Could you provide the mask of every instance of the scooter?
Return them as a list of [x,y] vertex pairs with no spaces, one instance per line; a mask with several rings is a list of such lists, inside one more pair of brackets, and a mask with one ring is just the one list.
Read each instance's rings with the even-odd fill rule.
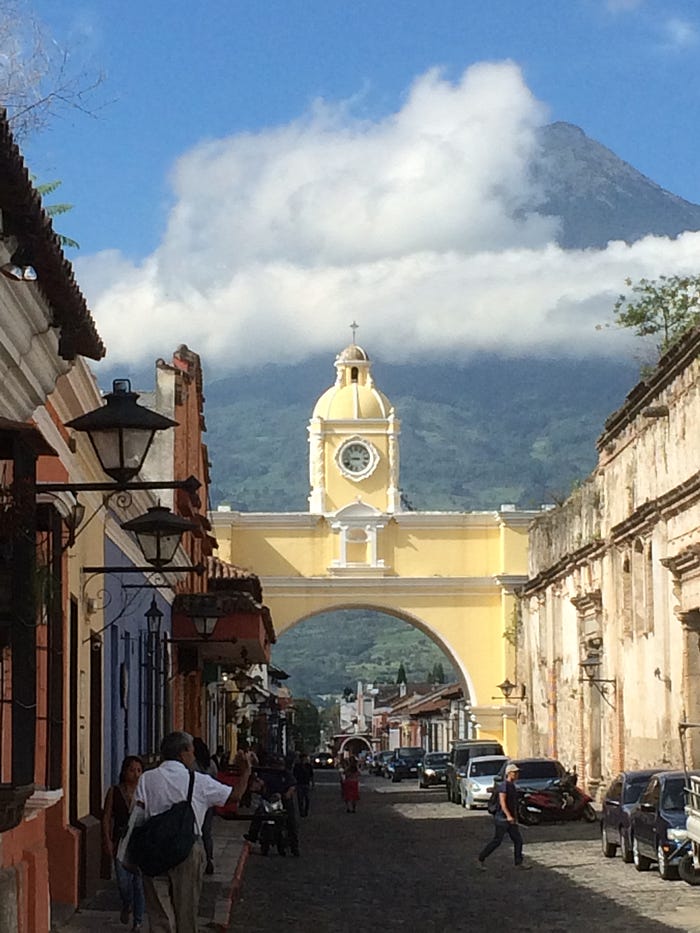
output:
[[536,825],[544,821],[552,822],[578,820],[582,819],[587,822],[597,822],[598,816],[592,804],[592,798],[581,790],[576,783],[576,774],[573,773],[562,779],[555,779],[542,789],[534,790],[525,790],[520,794],[518,806],[518,818],[524,825]]
[[262,820],[259,833],[259,841],[262,856],[268,855],[271,846],[276,846],[279,856],[286,856],[287,842],[287,813],[280,795],[275,793],[269,800],[261,799],[260,806],[262,814]]

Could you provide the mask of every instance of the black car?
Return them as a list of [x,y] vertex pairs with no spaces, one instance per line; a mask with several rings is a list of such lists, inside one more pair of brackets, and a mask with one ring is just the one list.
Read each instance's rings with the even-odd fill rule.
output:
[[418,764],[418,779],[419,787],[424,788],[434,785],[444,783],[446,779],[446,769],[449,756],[448,752],[428,752]]
[[395,749],[393,755],[388,761],[386,765],[386,776],[394,783],[399,782],[404,778],[417,777],[419,763],[425,754],[425,750],[420,747],[400,747]]
[[649,780],[631,817],[632,849],[635,868],[639,871],[647,871],[653,862],[657,862],[660,875],[664,880],[678,877],[678,863],[688,850],[684,791],[686,776],[684,771],[667,771],[655,774]]
[[333,755],[328,752],[319,752],[314,754],[312,760],[312,764],[314,768],[333,768],[335,763]]
[[601,824],[601,842],[603,855],[608,858],[614,857],[619,847],[623,861],[630,864],[633,860],[631,833],[631,814],[636,808],[640,798],[651,777],[663,769],[658,768],[643,770],[620,772],[609,786],[602,801]]
[[386,764],[393,755],[393,751],[389,750],[383,750],[374,754],[369,769],[370,773],[375,775],[384,776]]
[[466,775],[466,766],[471,757],[495,756],[504,755],[503,746],[495,740],[477,739],[456,742],[451,749],[446,769],[446,787],[447,799],[454,803],[462,803],[462,780]]

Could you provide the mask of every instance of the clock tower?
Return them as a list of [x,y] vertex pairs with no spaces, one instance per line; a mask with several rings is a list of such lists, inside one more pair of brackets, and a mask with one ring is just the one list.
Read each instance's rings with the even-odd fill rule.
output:
[[376,515],[394,514],[400,511],[399,469],[399,443],[400,424],[388,399],[374,385],[369,357],[363,348],[353,342],[335,358],[336,382],[319,398],[308,426],[310,450],[310,511],[315,514],[334,515],[350,506],[357,512],[358,507]]

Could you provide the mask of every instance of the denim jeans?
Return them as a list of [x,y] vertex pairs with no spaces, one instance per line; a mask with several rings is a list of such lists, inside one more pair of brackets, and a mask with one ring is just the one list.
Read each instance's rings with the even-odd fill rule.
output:
[[506,834],[511,838],[514,848],[514,861],[516,865],[520,864],[523,860],[523,840],[517,823],[509,823],[504,818],[496,816],[494,819],[494,836],[479,854],[478,859],[483,862],[493,851],[501,845]]
[[143,883],[143,878],[140,871],[135,873],[128,871],[116,857],[114,861],[116,878],[120,896],[123,907],[132,910],[134,924],[143,922],[145,910],[145,901]]

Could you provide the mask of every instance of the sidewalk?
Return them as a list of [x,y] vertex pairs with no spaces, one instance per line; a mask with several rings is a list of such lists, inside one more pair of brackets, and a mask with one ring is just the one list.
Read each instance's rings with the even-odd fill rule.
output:
[[[236,898],[250,847],[242,837],[249,824],[249,820],[226,820],[216,817],[213,824],[214,860],[215,873],[211,875],[205,875],[199,911],[200,931],[227,931],[229,924],[232,904]],[[130,929],[119,922],[120,903],[115,881],[104,882],[104,887],[81,905],[80,909],[65,919],[53,917],[52,931],[63,933],[77,933],[98,930],[102,933],[124,933]],[[146,918],[143,925],[143,933],[148,933],[149,925]]]

